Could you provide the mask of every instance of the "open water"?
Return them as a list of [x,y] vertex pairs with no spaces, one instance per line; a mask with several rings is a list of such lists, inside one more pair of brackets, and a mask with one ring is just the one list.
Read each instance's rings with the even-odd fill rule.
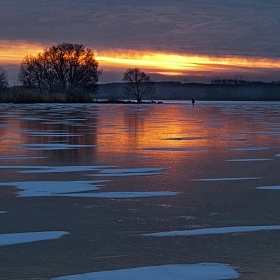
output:
[[0,104],[0,279],[52,279],[65,276],[61,279],[122,279],[279,279],[280,265],[280,104],[276,102],[198,102],[193,106],[188,103],[132,104]]

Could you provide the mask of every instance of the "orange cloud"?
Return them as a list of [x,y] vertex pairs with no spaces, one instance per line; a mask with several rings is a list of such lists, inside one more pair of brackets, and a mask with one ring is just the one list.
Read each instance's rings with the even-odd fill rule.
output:
[[23,41],[16,41],[0,40],[0,63],[1,65],[14,64],[20,64],[24,57],[29,54],[36,54],[40,52],[44,49],[44,46],[38,43],[35,43]]
[[[229,73],[234,70],[246,72],[253,71],[257,69],[262,70],[280,70],[280,59],[253,58],[232,56],[233,57],[223,57],[188,54],[180,54],[164,52],[148,51],[122,50],[108,50],[100,51],[96,50],[94,53],[96,58],[104,72],[108,70],[113,71],[123,71],[129,68],[138,67],[150,73],[168,76],[181,76],[194,75],[201,76],[205,73]],[[43,51],[46,46],[39,43],[20,41],[14,41],[0,40],[0,65],[15,64],[19,65],[24,57],[29,54],[33,55]]]
[[104,67],[108,69],[120,69],[132,67],[136,67],[143,68],[152,73],[175,76],[176,75],[183,76],[192,73],[194,74],[200,72],[209,72],[222,71],[229,72],[237,68],[243,68],[247,70],[252,69],[269,69],[280,70],[280,60],[259,58],[233,57],[204,56],[189,54],[176,54],[156,52],[147,52],[121,51],[116,52],[108,52],[96,53],[96,58],[99,62],[101,67]]

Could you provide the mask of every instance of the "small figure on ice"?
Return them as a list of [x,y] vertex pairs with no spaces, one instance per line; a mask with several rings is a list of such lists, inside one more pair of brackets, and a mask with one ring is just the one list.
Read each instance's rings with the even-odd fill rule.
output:
[[194,106],[195,105],[195,101],[192,97],[192,106]]

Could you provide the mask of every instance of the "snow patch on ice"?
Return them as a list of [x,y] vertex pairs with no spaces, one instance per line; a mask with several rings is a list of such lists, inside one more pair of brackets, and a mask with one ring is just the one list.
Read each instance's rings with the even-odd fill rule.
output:
[[80,280],[84,279],[99,280],[124,280],[128,279],[139,280],[203,280],[218,280],[235,279],[239,278],[239,273],[231,266],[227,264],[213,263],[200,263],[198,264],[180,264],[166,265],[152,266],[133,268],[116,270],[96,272],[81,274],[72,275],[55,278],[52,280]]
[[0,159],[3,160],[23,160],[38,159],[43,159],[47,157],[27,156],[0,156]]
[[207,228],[191,230],[174,231],[160,232],[153,233],[143,234],[143,236],[152,237],[165,237],[186,236],[192,236],[203,235],[224,234],[239,233],[250,232],[263,231],[276,230],[280,230],[280,225],[275,225],[273,226],[247,226],[231,227],[211,228]]
[[154,167],[156,168],[125,168],[117,169],[119,168],[113,169],[107,169],[99,171],[99,173],[97,174],[92,174],[89,176],[105,176],[109,177],[122,176],[142,176],[157,175],[162,174],[162,170],[163,171],[167,168],[160,168]]
[[16,130],[14,131],[22,134],[26,134],[31,136],[44,137],[72,137],[83,136],[82,134],[66,133],[68,132],[58,131],[42,131],[24,130]]
[[169,196],[174,196],[180,193],[177,192],[165,191],[138,192],[92,192],[99,189],[101,183],[108,182],[105,180],[100,181],[36,181],[18,182],[14,182],[0,183],[0,186],[13,186],[19,189],[18,197],[35,197],[58,196],[70,197],[97,198],[119,199],[142,198],[148,197]]
[[202,151],[207,150],[207,148],[195,147],[166,147],[162,148],[156,147],[152,147],[150,148],[143,148],[143,150],[154,151]]
[[65,235],[69,234],[69,232],[61,231],[47,231],[43,232],[34,232],[16,233],[4,234],[0,234],[0,246],[11,245],[39,241],[56,239],[60,238]]
[[272,148],[270,147],[247,147],[243,148],[232,148],[228,150],[235,151],[255,151],[268,150]]
[[280,185],[278,186],[266,186],[256,187],[257,189],[270,190],[280,190]]
[[96,147],[96,145],[82,145],[76,144],[78,145],[70,144],[58,143],[46,144],[48,143],[42,144],[37,144],[33,143],[35,144],[23,144],[20,150],[29,150],[33,151],[46,150],[65,150],[70,149],[87,148]]
[[230,162],[250,162],[265,161],[269,161],[273,159],[265,158],[247,158],[245,159],[230,159],[225,161]]
[[24,182],[12,182],[0,183],[0,186],[14,186],[20,190],[18,196],[22,197],[49,196],[68,196],[72,194],[71,196],[75,196],[74,193],[87,192],[91,191],[98,190],[99,185],[96,185],[107,181],[28,181]]
[[210,178],[198,179],[194,179],[194,181],[210,182],[215,181],[229,181],[246,180],[250,180],[261,179],[264,177],[234,177],[230,178]]
[[33,167],[37,169],[31,170],[24,170],[19,172],[24,173],[58,173],[73,172],[77,172],[94,171],[107,168],[111,168],[114,166],[45,166],[38,170],[37,168],[40,168],[40,166],[35,166]]
[[115,166],[82,166],[84,165],[78,166],[38,166],[18,165],[20,166],[14,165],[2,165],[1,167],[0,165],[0,169],[23,169],[23,170],[18,172],[23,173],[54,173],[75,172],[79,172],[90,171],[103,170],[107,168],[112,168]]
[[91,193],[83,193],[67,194],[67,196],[72,197],[70,196],[79,197],[84,197],[99,198],[118,199],[124,199],[141,198],[150,197],[169,196],[174,196],[179,194],[179,192],[163,191],[154,191],[149,192],[111,192]]

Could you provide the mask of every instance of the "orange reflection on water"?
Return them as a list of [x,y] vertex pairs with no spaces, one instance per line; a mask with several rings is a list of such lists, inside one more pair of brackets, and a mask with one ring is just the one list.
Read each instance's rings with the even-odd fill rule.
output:
[[[206,158],[209,153],[228,153],[228,148],[242,147],[248,145],[256,146],[277,145],[271,141],[270,134],[266,134],[267,127],[264,123],[254,121],[253,117],[254,111],[240,110],[237,106],[230,114],[224,113],[228,110],[221,106],[199,106],[192,107],[190,103],[185,104],[162,104],[92,105],[79,108],[79,105],[69,108],[69,112],[60,112],[59,105],[49,113],[48,110],[33,109],[33,111],[24,106],[10,113],[4,109],[0,125],[1,139],[0,151],[2,155],[22,155],[45,156],[53,162],[55,158],[58,163],[64,162],[70,165],[91,164],[96,161],[105,161],[109,162],[114,158],[120,158],[144,156],[150,156],[155,163],[176,161],[180,166],[180,160],[194,156],[194,160]],[[30,144],[41,145],[55,144],[57,143],[76,145],[92,145],[88,148],[81,147],[57,150],[40,149],[36,150],[28,149]]]

